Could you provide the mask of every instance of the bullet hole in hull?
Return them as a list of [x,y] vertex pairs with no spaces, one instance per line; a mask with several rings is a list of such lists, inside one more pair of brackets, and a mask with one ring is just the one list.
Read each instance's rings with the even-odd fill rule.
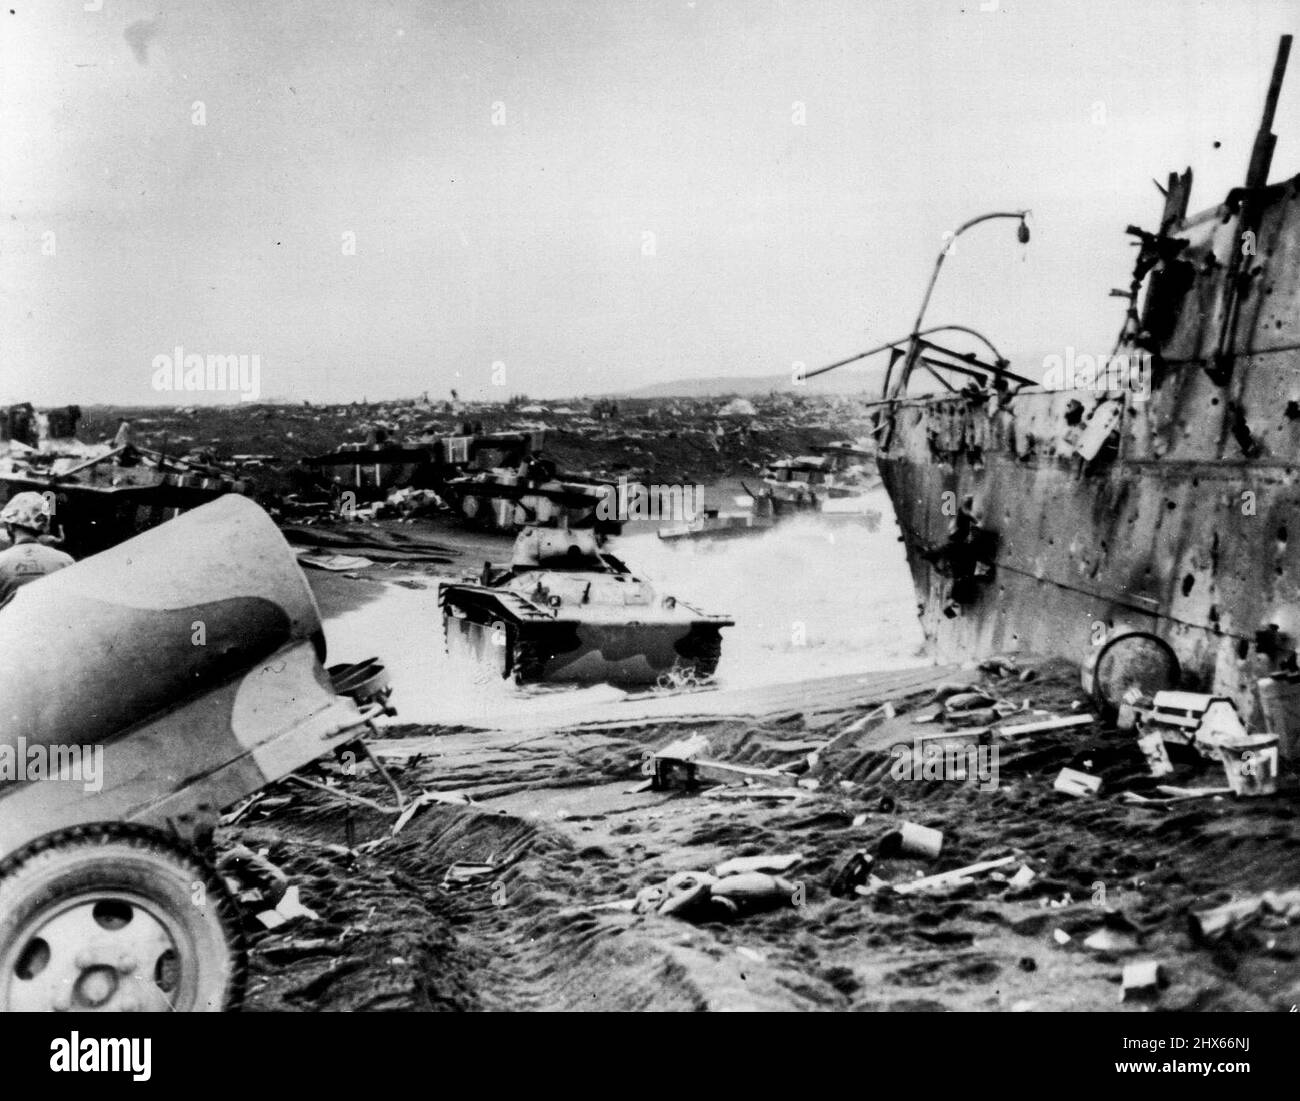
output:
[[1236,649],[1237,656],[1239,660],[1244,660],[1248,657],[1249,651],[1249,643],[1243,639],[1238,642]]
[[1183,596],[1186,597],[1190,595],[1194,587],[1195,579],[1193,575],[1189,573],[1183,579],[1181,587]]

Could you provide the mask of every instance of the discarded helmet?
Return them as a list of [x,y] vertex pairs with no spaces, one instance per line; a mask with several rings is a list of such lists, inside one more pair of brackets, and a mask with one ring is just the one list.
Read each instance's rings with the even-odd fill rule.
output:
[[48,526],[49,510],[46,499],[42,494],[32,491],[26,491],[17,494],[6,503],[0,513],[0,523],[24,528],[38,532],[44,531]]

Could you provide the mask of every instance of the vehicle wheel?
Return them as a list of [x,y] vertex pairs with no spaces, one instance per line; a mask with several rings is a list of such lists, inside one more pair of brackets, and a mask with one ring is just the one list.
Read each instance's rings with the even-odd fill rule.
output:
[[150,829],[125,823],[76,827],[39,840],[0,863],[0,1011],[218,1011],[238,1008],[243,995],[247,958],[236,907],[221,877],[197,855]]

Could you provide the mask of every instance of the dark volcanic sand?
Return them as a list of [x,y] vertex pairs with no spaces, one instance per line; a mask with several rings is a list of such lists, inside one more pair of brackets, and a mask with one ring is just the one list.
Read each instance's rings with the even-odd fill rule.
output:
[[[404,789],[467,790],[477,806],[428,805],[398,835],[359,855],[346,852],[346,811],[316,793],[282,783],[294,801],[223,831],[223,837],[270,850],[321,918],[254,937],[248,1010],[475,1009],[1115,1009],[1124,956],[1084,950],[1081,940],[1104,923],[1099,892],[1135,926],[1141,957],[1161,960],[1170,981],[1154,1005],[1162,1009],[1285,1010],[1300,1001],[1300,926],[1249,930],[1210,950],[1193,945],[1186,932],[1186,910],[1233,896],[1300,885],[1300,832],[1293,793],[1252,800],[1214,799],[1150,808],[1124,804],[1120,790],[1153,791],[1131,737],[1095,726],[1035,736],[1001,750],[999,787],[986,793],[956,782],[891,780],[887,746],[920,730],[906,714],[817,765],[819,788],[792,805],[719,799],[706,792],[632,793],[644,752],[695,731],[707,735],[712,757],[766,768],[797,760],[886,697],[915,712],[927,696],[917,675],[880,674],[846,703],[844,694],[770,693],[759,717],[649,722],[617,729],[511,732],[400,726],[387,728],[384,745],[405,765],[397,775]],[[673,918],[592,909],[684,869],[705,869],[730,856],[798,851],[806,858],[788,877],[804,885],[805,904],[699,926]],[[942,895],[839,899],[826,891],[831,872],[856,848],[869,848],[903,817],[944,831],[939,859],[883,861],[877,870],[897,881],[1015,852],[1039,874],[1020,891],[989,875]],[[987,681],[995,695],[1062,713],[1079,694],[1074,669],[1054,664],[1034,682]],[[1100,798],[1073,799],[1050,790],[1059,768],[1087,762],[1106,779]],[[439,885],[448,863],[486,860],[500,868],[494,883],[451,891]],[[360,808],[352,821],[357,843],[383,836],[391,819]],[[1185,764],[1170,782],[1192,786],[1222,785],[1221,770]],[[385,786],[372,775],[339,779],[354,793],[383,801]],[[1052,937],[1058,928],[1072,936],[1063,948]]]

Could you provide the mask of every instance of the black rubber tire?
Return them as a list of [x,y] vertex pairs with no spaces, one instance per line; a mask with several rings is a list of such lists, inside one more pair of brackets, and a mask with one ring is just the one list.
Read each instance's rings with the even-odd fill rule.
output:
[[22,982],[16,971],[31,932],[79,897],[120,894],[126,899],[142,899],[162,920],[177,950],[178,978],[172,1004],[176,1011],[225,1011],[238,1009],[243,999],[247,970],[247,954],[237,907],[220,875],[197,853],[155,830],[133,824],[111,823],[80,826],[43,837],[0,862],[0,1011],[8,1011],[12,983]]

